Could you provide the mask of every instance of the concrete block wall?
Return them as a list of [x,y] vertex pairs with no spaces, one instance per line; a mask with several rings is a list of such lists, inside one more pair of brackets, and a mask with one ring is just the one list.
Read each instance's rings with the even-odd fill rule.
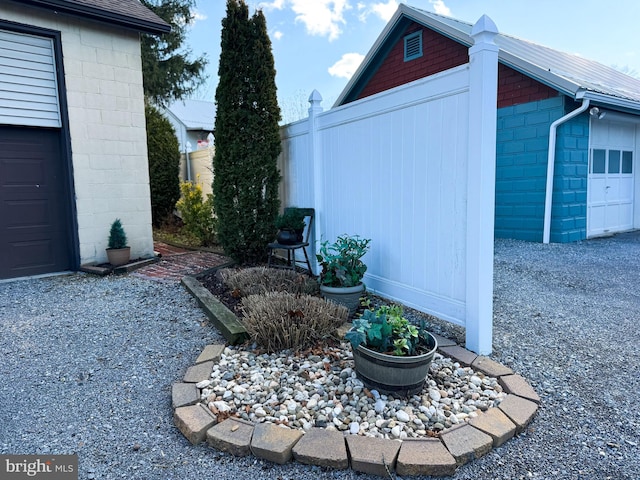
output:
[[[586,112],[559,126],[557,133],[556,160],[554,175],[554,195],[553,199],[550,242],[564,243],[582,240],[586,238],[588,162],[589,134],[589,116]],[[565,110],[565,114],[577,108],[581,104],[568,101]]]
[[2,14],[5,19],[23,24],[45,28],[61,32],[64,69],[67,92],[68,113],[76,203],[80,258],[80,264],[106,261],[106,249],[110,225],[115,218],[120,218],[127,234],[132,258],[153,256],[149,181],[139,36],[137,32],[79,20],[63,14],[55,14],[26,6],[3,5]]
[[542,242],[544,215],[545,191],[550,123],[564,115],[564,97],[557,97],[520,104],[498,109],[497,118],[495,236],[505,238],[512,238]]

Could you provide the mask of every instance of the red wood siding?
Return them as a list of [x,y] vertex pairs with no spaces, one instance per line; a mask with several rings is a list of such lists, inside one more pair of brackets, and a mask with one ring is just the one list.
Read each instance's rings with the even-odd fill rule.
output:
[[497,107],[499,108],[546,99],[558,96],[559,92],[502,64],[498,64],[498,103]]
[[[461,44],[429,29],[420,26],[412,23],[406,30],[360,93],[357,98],[363,98],[463,64],[468,63],[468,49]],[[504,65],[498,64],[498,108],[551,98],[558,95],[557,91]],[[423,56],[407,62],[404,61],[404,36],[422,30]]]
[[[433,31],[414,24],[409,26],[403,35],[392,49],[357,98],[366,97],[463,64],[468,63],[468,49],[462,45]],[[404,37],[422,29],[422,40],[423,56],[407,62],[404,61]]]

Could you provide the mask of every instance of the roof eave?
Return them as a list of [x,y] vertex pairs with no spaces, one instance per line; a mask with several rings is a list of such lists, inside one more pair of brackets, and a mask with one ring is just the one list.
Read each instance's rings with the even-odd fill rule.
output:
[[640,111],[640,102],[628,99],[582,89],[582,90],[577,93],[576,100],[588,99],[596,103],[616,108],[628,113],[632,113],[638,115]]
[[403,17],[427,25],[436,31],[462,43],[470,47],[473,43],[470,37],[459,31],[444,24],[440,23],[405,4],[400,4],[398,8],[381,33],[378,37],[358,68],[338,97],[333,106],[334,107],[340,106],[350,93],[362,74],[376,57],[378,52],[395,29],[398,24]]
[[400,4],[398,8],[372,46],[369,51],[336,100],[332,108],[339,106],[351,91],[357,81],[374,58],[386,39],[393,30],[403,14],[404,4]]
[[75,3],[71,5],[67,2],[63,0],[22,0],[23,3],[50,10],[53,9],[58,12],[91,19],[103,23],[113,24],[132,29],[141,32],[156,35],[162,35],[171,31],[171,26],[162,20],[155,22],[132,17],[85,5]]

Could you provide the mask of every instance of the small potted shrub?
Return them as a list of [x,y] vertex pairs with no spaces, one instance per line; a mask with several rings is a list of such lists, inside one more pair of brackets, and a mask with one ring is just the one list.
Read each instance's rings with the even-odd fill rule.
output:
[[285,245],[291,245],[297,243],[301,243],[303,239],[303,233],[305,226],[305,215],[302,209],[295,207],[287,207],[282,214],[278,216],[275,221],[275,226],[279,230],[277,238],[278,243]]
[[130,247],[126,245],[127,243],[127,238],[121,223],[120,219],[116,219],[111,226],[108,241],[108,247],[106,251],[109,263],[114,266],[120,266],[129,262],[130,256]]
[[342,235],[337,237],[335,243],[323,242],[316,257],[322,269],[319,278],[321,294],[327,299],[344,305],[348,308],[351,316],[357,309],[360,300],[365,290],[365,286],[362,280],[367,268],[361,259],[369,250],[370,239],[364,239],[357,236]]
[[356,373],[367,386],[383,392],[410,396],[422,390],[432,361],[437,348],[437,342],[434,336],[425,330],[423,322],[419,327],[413,324],[403,316],[402,306],[394,305],[365,310],[361,317],[354,320],[351,328],[345,336],[352,345]]

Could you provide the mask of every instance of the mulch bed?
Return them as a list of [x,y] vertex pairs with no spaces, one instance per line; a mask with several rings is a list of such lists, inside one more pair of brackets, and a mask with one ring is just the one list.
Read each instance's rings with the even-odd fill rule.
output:
[[198,278],[201,284],[208,290],[230,310],[239,317],[242,317],[241,302],[241,296],[238,294],[233,292],[223,283],[218,274],[218,270],[214,271],[214,272],[203,275]]

